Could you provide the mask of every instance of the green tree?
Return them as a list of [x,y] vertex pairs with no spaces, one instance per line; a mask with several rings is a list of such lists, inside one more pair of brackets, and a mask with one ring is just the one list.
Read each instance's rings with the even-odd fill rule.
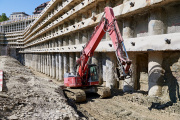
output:
[[2,13],[0,20],[0,22],[5,21],[10,19],[5,15],[7,14],[3,13]]

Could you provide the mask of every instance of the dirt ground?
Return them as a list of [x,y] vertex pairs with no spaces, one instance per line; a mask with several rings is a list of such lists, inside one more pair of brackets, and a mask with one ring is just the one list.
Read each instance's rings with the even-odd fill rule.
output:
[[[110,98],[105,99],[101,99],[97,98],[100,97],[97,95],[93,97],[90,95],[87,96],[87,102],[79,104],[76,104],[76,108],[85,115],[93,118],[99,120],[122,120],[126,119],[133,120],[179,120],[180,118],[180,103],[174,103],[174,104],[170,102],[166,103],[160,103],[160,100],[156,99],[149,98],[146,94],[139,93],[139,92],[131,94],[132,93],[123,93],[123,91],[119,90],[112,90],[113,96]],[[154,102],[153,106],[152,102]]]
[[97,94],[87,94],[87,101],[83,103],[74,103],[72,99],[65,98],[61,88],[58,86],[63,84],[61,83],[53,82],[54,80],[40,73],[33,71],[30,69],[21,65],[18,61],[10,57],[0,56],[0,67],[5,73],[5,83],[3,88],[4,92],[0,93],[0,119],[4,120],[8,119],[37,120],[44,120],[48,119],[53,120],[78,120],[82,119],[95,120],[122,120],[126,119],[137,120],[180,120],[180,102],[175,103],[169,102],[163,102],[163,100],[159,98],[152,98],[148,97],[146,93],[141,91],[138,91],[134,93],[125,93],[121,90],[112,90],[112,97],[105,99],[100,99]]
[[61,119],[65,120],[69,119],[76,120],[80,119],[78,114],[77,113],[72,107],[68,105],[67,101],[62,91],[58,86],[58,85],[53,82],[51,78],[47,77],[44,75],[33,72],[28,68],[23,66],[16,60],[12,58],[4,56],[0,56],[0,70],[4,70],[4,82],[3,91],[5,92],[0,92],[0,119],[4,120],[8,119],[19,120],[47,120],[45,119],[56,120]]

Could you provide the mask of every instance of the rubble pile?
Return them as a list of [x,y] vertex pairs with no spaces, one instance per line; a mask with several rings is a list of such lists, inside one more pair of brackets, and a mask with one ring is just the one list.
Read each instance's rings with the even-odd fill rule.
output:
[[44,119],[51,119],[56,120],[61,119],[59,120],[66,119],[80,119],[78,115],[71,106],[69,106],[60,87],[56,84],[51,81],[48,77],[44,76],[38,76],[33,73],[30,69],[26,67],[21,65],[18,61],[12,58],[5,56],[0,56],[0,69],[3,70],[4,74],[4,79],[3,92],[0,92],[0,118],[3,120],[10,119],[25,120],[33,119],[31,120]]

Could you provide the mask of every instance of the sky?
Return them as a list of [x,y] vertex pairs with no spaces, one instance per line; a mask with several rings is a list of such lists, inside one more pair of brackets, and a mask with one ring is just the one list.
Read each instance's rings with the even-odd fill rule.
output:
[[24,12],[30,15],[32,15],[36,7],[45,2],[49,1],[51,0],[0,0],[0,16],[2,13],[6,13],[7,17],[9,17],[11,13],[12,14],[14,12]]

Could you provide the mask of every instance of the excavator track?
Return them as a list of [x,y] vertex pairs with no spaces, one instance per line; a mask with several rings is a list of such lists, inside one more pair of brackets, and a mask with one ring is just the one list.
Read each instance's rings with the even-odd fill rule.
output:
[[106,98],[111,96],[111,92],[110,88],[101,86],[93,86],[86,88],[78,89],[64,88],[63,90],[67,97],[75,101],[76,102],[82,102],[86,101],[86,92],[96,93],[100,95],[100,98]]
[[100,98],[106,98],[111,96],[111,92],[110,88],[102,86],[92,86],[88,87],[83,89],[83,90],[88,93],[88,92],[95,93],[99,94],[100,96]]
[[75,101],[76,102],[82,102],[86,101],[86,94],[83,90],[79,89],[76,89],[67,88],[63,89],[63,90],[67,97]]

